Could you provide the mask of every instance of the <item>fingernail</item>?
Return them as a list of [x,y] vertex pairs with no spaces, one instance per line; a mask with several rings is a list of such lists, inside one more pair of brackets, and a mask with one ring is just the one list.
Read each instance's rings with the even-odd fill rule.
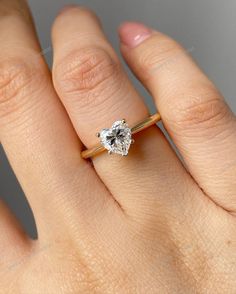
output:
[[122,24],[119,29],[119,34],[121,42],[127,46],[131,48],[133,48],[139,45],[145,40],[150,37],[151,33],[152,35],[152,30],[143,24],[141,23],[132,22],[128,22],[123,24]]
[[58,15],[63,13],[68,10],[75,8],[76,8],[79,6],[75,4],[69,4],[71,5],[67,5],[60,9]]

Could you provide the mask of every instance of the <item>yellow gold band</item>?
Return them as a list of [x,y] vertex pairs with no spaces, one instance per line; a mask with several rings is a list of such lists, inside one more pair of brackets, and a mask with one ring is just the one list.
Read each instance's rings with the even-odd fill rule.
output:
[[[135,134],[155,124],[162,119],[159,113],[154,113],[156,114],[152,115],[139,123],[133,127],[131,129],[132,134]],[[101,153],[106,150],[105,147],[100,144],[99,144],[94,147],[90,149],[84,150],[81,154],[82,158],[87,159],[91,157],[93,157]]]

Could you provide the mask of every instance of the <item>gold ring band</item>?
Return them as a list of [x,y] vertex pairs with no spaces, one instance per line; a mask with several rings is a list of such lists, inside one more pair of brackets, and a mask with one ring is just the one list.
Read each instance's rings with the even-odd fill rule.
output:
[[[155,124],[162,119],[159,113],[155,113],[139,123],[132,127],[131,130],[132,135],[137,133]],[[82,158],[87,159],[91,157],[93,157],[101,153],[107,149],[103,146],[104,145],[99,144],[93,147],[93,148],[82,151],[81,154]]]

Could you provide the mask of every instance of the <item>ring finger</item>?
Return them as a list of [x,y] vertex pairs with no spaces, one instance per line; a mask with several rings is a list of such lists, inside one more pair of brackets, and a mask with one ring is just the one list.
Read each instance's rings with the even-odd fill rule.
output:
[[[130,82],[122,69],[117,57],[104,35],[99,22],[94,14],[86,9],[78,7],[65,9],[57,18],[53,28],[54,59],[53,72],[54,85],[64,105],[81,140],[88,149],[98,142],[95,134],[105,127],[110,127],[114,121],[125,118],[130,126],[135,124],[148,116],[148,111],[143,101]],[[122,158],[116,155],[109,157],[103,154],[93,159],[95,169],[108,188],[123,208],[127,206],[134,207],[134,200],[140,199],[140,201],[135,201],[136,205],[154,199],[150,196],[162,191],[162,196],[168,193],[166,182],[171,181],[170,187],[182,181],[186,182],[187,174],[158,127],[154,126],[135,136],[135,143],[127,158]],[[175,177],[170,176],[171,172],[175,173]],[[145,195],[149,195],[147,200]]]

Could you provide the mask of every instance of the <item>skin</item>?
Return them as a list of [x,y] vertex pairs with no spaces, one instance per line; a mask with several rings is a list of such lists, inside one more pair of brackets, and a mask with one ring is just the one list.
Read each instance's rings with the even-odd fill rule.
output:
[[0,8],[0,138],[11,164],[32,208],[36,221],[39,238],[35,242],[28,238],[4,203],[0,203],[0,247],[1,251],[0,274],[0,293],[8,294],[115,293],[149,293],[188,293],[236,293],[236,120],[219,92],[201,71],[182,47],[167,36],[136,23],[125,23],[120,27],[121,51],[127,63],[152,96],[161,114],[164,126],[177,147],[184,163],[179,159],[158,127],[154,126],[136,135],[128,157],[110,156],[105,153],[89,161],[81,158],[81,151],[97,143],[96,132],[125,117],[131,126],[148,116],[148,109],[125,73],[113,49],[106,39],[99,21],[94,13],[83,7],[67,7],[57,16],[52,29],[52,37],[54,58],[52,72],[48,69],[42,56],[28,8],[24,1],[1,0]]

